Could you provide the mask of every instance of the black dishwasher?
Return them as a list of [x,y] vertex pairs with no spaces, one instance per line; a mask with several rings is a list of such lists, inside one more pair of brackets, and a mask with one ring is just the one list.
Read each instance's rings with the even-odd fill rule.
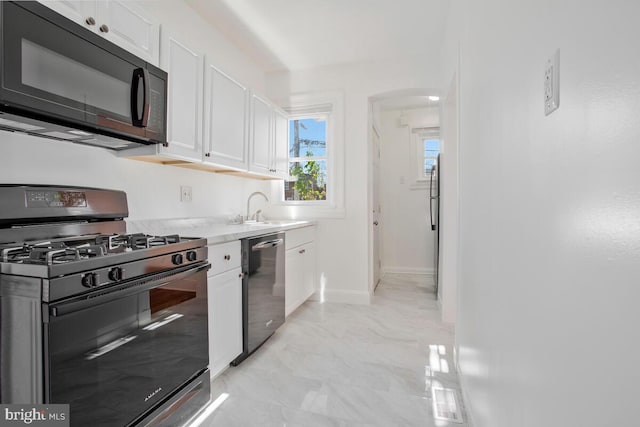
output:
[[242,240],[242,270],[244,274],[242,287],[243,297],[243,353],[230,364],[236,366],[244,360],[267,340],[285,320],[285,233],[277,233]]

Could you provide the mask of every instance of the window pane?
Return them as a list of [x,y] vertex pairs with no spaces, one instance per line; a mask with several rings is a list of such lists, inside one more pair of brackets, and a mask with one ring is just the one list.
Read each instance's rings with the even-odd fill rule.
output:
[[315,156],[322,157],[326,157],[326,120],[318,118],[303,118],[305,119],[290,120],[289,125],[290,129],[289,134],[289,157],[311,157]]
[[439,151],[439,140],[437,139],[426,139],[425,138],[424,143],[425,150],[434,151]]
[[290,162],[289,169],[292,180],[284,182],[285,200],[326,200],[326,160],[318,160],[316,161]]
[[424,168],[425,174],[427,177],[429,174],[430,176],[432,167],[436,164],[436,159],[430,158],[432,159],[425,159],[425,170]]
[[437,163],[437,157],[439,153],[439,147],[440,143],[439,139],[432,137],[423,138],[423,150],[424,167],[423,171],[426,176],[430,176],[432,167]]

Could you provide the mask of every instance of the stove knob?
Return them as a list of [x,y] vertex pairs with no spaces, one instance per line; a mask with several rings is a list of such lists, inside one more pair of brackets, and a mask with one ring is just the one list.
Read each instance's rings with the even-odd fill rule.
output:
[[114,267],[109,271],[108,276],[110,280],[114,281],[118,281],[122,280],[123,276],[123,272],[122,268],[118,267]]
[[81,281],[83,286],[89,288],[97,286],[97,275],[94,273],[88,273],[83,276],[82,277]]
[[176,254],[172,256],[172,263],[176,265],[181,265],[183,262],[183,255],[181,254]]
[[196,261],[197,257],[197,253],[194,251],[190,251],[186,253],[186,257],[188,261]]

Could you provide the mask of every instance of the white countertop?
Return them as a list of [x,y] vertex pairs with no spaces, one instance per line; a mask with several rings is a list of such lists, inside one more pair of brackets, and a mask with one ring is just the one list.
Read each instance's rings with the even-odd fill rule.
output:
[[290,220],[270,220],[259,223],[227,224],[215,218],[184,218],[179,219],[127,220],[127,233],[134,233],[140,232],[148,234],[161,235],[178,234],[184,237],[197,237],[206,238],[208,245],[228,242],[244,238],[315,225],[316,221]]

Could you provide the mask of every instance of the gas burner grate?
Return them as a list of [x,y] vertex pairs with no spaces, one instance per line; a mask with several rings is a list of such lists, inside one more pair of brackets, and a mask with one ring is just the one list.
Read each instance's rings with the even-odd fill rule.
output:
[[179,243],[180,239],[179,235],[153,236],[142,233],[134,233],[136,234],[108,235],[104,235],[96,237],[96,244],[101,245],[106,245],[108,252],[120,252],[130,250],[134,250],[145,249],[158,246],[162,246],[170,244]]
[[53,241],[35,242],[24,243],[20,246],[5,247],[0,252],[0,258],[2,262],[6,262],[26,264],[37,264],[50,265],[83,260],[110,255],[180,243],[181,239],[179,235],[154,236],[141,233],[135,234],[120,234],[79,237]]
[[136,234],[128,235],[129,247],[134,250],[139,249],[144,249],[158,246],[162,246],[179,242],[181,238],[177,235],[157,236],[148,235],[141,233]]
[[20,247],[4,248],[1,253],[2,262],[9,262],[29,264],[42,264],[50,265],[82,260],[106,255],[106,248],[102,245],[98,245],[84,244],[76,246],[69,246],[63,242],[43,242],[35,244],[25,244]]

